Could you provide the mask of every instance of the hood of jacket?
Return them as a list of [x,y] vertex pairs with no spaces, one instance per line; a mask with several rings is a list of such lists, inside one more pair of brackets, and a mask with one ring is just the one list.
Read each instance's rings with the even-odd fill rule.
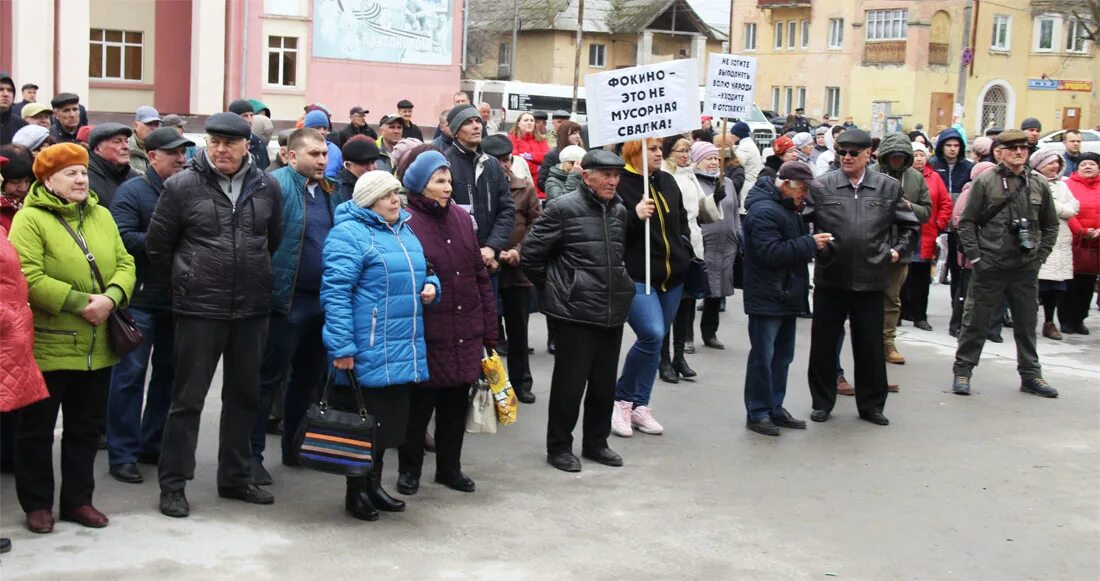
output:
[[[885,173],[899,179],[912,164],[913,160],[913,150],[912,145],[907,136],[901,133],[890,133],[883,138],[878,149],[877,157],[878,161],[877,166],[878,171]],[[902,168],[897,169],[892,168],[887,162],[887,157],[891,155],[899,153],[905,155],[905,161]]]
[[63,199],[49,191],[41,182],[34,182],[23,203],[23,207],[36,207],[62,216],[68,219],[79,220],[82,208],[86,212],[99,205],[99,199],[97,194],[89,189],[87,199],[81,204],[74,203]]
[[1092,178],[1086,178],[1082,176],[1077,172],[1075,172],[1066,180],[1079,184],[1085,188],[1090,189],[1095,189],[1100,183],[1100,175]]
[[943,158],[943,147],[946,142],[951,139],[958,140],[960,144],[959,159],[966,159],[966,143],[959,131],[953,127],[949,127],[941,132],[938,137],[936,143],[934,153],[937,158]]

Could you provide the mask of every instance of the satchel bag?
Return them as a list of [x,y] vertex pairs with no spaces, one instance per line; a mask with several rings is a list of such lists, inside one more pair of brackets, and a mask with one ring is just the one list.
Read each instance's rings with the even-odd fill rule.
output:
[[480,380],[471,386],[466,426],[466,432],[474,434],[495,434],[497,430],[497,417],[496,406],[488,383],[484,380]]
[[360,385],[353,371],[346,372],[350,379],[350,389],[354,392],[359,412],[348,412],[330,409],[328,403],[330,390],[336,377],[336,369],[329,372],[319,403],[311,404],[295,436],[294,449],[301,465],[318,471],[350,477],[362,477],[369,474],[373,467],[373,443],[375,439],[376,418],[367,412]]
[[[107,331],[108,339],[111,349],[118,355],[126,355],[141,346],[144,341],[144,335],[127,309],[116,308],[109,315],[107,321]],[[102,291],[106,291],[106,285],[95,260],[94,256],[89,250],[82,236],[76,233],[61,216],[54,214],[57,219],[71,236],[83,252]]]

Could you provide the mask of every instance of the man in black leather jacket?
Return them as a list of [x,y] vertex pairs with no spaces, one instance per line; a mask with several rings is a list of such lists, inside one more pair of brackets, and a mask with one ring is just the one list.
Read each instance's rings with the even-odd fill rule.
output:
[[910,251],[920,222],[905,201],[900,183],[895,178],[867,169],[872,144],[870,136],[862,130],[848,130],[835,143],[836,158],[842,167],[819,178],[823,187],[808,198],[803,214],[805,220],[814,224],[815,230],[832,234],[833,239],[819,255],[815,266],[813,319],[809,373],[809,381],[814,410],[810,419],[819,422],[827,421],[835,404],[837,380],[836,354],[840,331],[846,318],[850,320],[855,366],[857,408],[861,418],[879,425],[888,425],[889,421],[882,413],[887,396],[883,335],[884,322],[883,303],[890,265],[896,263]]
[[582,451],[584,457],[609,466],[622,466],[622,458],[607,446],[623,330],[636,290],[624,263],[627,210],[615,193],[625,161],[613,153],[598,149],[587,153],[581,162],[584,182],[577,191],[559,197],[547,204],[543,214],[522,243],[521,267],[538,290],[540,308],[547,317],[554,319],[557,344],[550,396],[547,438],[548,463],[565,472],[579,472],[582,464],[572,451],[572,433],[578,418],[583,394],[585,411]]

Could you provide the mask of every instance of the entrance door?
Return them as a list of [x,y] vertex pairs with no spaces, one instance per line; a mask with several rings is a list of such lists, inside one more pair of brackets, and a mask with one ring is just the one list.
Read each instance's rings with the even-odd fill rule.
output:
[[932,93],[929,119],[925,126],[927,132],[931,135],[938,133],[941,127],[948,127],[952,124],[953,102],[953,93]]
[[1081,107],[1067,107],[1063,109],[1062,122],[1062,129],[1067,130],[1071,129],[1078,130],[1080,129],[1080,123]]

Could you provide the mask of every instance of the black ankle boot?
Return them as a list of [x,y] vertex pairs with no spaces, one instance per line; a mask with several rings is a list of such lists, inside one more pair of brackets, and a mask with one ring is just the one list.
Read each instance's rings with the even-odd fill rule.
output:
[[366,490],[366,478],[348,478],[345,500],[345,509],[356,519],[368,521],[375,521],[379,519],[379,511],[373,504]]
[[681,353],[674,358],[672,362],[672,368],[681,376],[685,378],[693,378],[697,376],[697,374],[688,364],[684,355]]
[[370,474],[367,478],[367,484],[366,493],[374,507],[381,511],[392,512],[403,512],[406,507],[406,503],[390,496],[381,486],[381,473],[379,472]]
[[659,366],[659,375],[662,381],[669,383],[679,383],[679,378],[676,370],[670,360],[662,356]]

